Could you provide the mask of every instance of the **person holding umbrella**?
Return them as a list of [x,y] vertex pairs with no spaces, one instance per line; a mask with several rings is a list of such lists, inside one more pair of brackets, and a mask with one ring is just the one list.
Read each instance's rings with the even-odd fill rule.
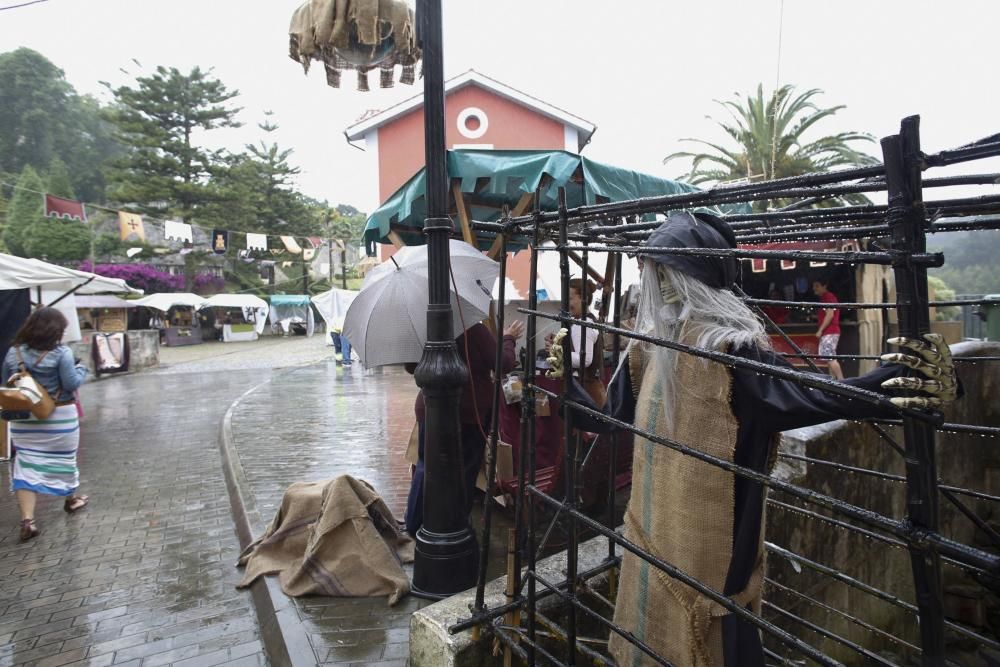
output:
[[[462,392],[459,417],[466,515],[471,509],[474,485],[482,460],[491,411],[493,377],[511,371],[516,364],[515,342],[524,332],[524,322],[514,322],[503,330],[503,350],[501,368],[495,368],[497,338],[482,322],[489,318],[493,286],[500,274],[499,264],[468,243],[453,239],[449,241],[452,324],[452,332],[458,332],[456,346],[469,371],[469,380]],[[428,271],[427,246],[406,246],[367,274],[362,288],[347,311],[341,336],[348,338],[365,368],[402,363],[412,374],[422,356],[427,337]],[[415,404],[419,438],[419,459],[412,480],[407,506],[406,528],[414,536],[423,522],[424,437],[425,405],[422,391]]]
[[[477,475],[482,464],[491,414],[493,378],[510,372],[516,366],[515,343],[525,330],[523,321],[514,321],[503,330],[503,351],[501,368],[495,368],[496,338],[487,326],[479,321],[456,338],[456,345],[468,368],[469,380],[463,388],[460,407],[462,464],[465,501],[464,512],[466,516],[471,512]],[[422,390],[416,398],[414,409],[418,426],[418,461],[411,480],[405,519],[406,531],[414,536],[422,524],[423,515],[424,447],[424,400]],[[416,363],[409,363],[405,365],[407,372],[414,373]]]

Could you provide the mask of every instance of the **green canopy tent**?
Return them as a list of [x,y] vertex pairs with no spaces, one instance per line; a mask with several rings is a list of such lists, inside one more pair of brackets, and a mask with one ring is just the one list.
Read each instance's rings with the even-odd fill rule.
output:
[[[680,182],[610,166],[570,152],[554,150],[453,150],[447,152],[447,169],[452,183],[451,212],[460,219],[489,222],[498,220],[505,205],[516,215],[524,213],[530,205],[533,193],[540,188],[540,206],[542,210],[556,210],[558,188],[566,187],[568,207],[698,191],[696,187]],[[424,244],[422,230],[426,212],[426,172],[421,169],[368,218],[364,234],[368,255],[375,255],[375,243]],[[476,240],[488,245],[492,238]]]

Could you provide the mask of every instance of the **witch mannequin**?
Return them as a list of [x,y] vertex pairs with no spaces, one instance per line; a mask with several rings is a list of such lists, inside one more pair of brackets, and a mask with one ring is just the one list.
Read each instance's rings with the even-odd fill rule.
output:
[[[606,412],[656,435],[766,475],[774,465],[780,431],[836,420],[897,416],[893,410],[803,387],[792,381],[734,367],[655,344],[633,342],[611,388]],[[763,535],[766,488],[761,484],[636,435],[634,451],[632,492],[624,518],[624,537],[756,614],[760,612],[764,563]],[[787,368],[789,364],[771,350],[762,322],[729,288],[736,282],[738,264],[734,258],[683,256],[657,250],[661,248],[736,248],[735,237],[727,225],[713,215],[676,213],[651,234],[642,253],[641,289],[636,330],[647,336]],[[764,666],[761,634],[755,626],[628,551],[623,558],[614,621],[676,666]],[[896,407],[935,408],[955,398],[957,385],[948,348],[936,335],[927,334],[924,340],[890,339],[908,353],[885,355],[886,366],[843,383],[870,390],[909,389],[929,394],[923,397],[891,399]],[[620,665],[655,664],[639,649],[613,632],[608,648]],[[608,426],[573,410],[573,424],[586,430],[609,430]],[[909,366],[928,379],[900,377]],[[573,397],[587,404],[585,391],[572,389]]]

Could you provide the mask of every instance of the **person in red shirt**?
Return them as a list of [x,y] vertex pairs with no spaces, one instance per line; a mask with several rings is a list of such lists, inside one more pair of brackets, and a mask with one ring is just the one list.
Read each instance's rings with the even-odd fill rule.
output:
[[[839,341],[841,331],[839,326],[840,310],[835,308],[827,308],[819,311],[819,326],[815,335],[819,339],[818,352],[821,356],[837,355],[837,345]],[[821,280],[815,280],[812,287],[814,294],[819,297],[821,302],[835,304],[839,302],[836,296],[828,289],[828,283]],[[843,380],[844,376],[838,360],[834,359],[827,360],[830,375],[838,380]]]

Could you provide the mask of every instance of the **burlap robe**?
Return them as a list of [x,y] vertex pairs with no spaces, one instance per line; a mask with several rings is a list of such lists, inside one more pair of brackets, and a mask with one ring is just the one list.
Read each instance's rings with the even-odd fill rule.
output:
[[[734,475],[722,469],[636,436],[634,452],[632,491],[625,518],[625,537],[718,592],[722,593],[733,549]],[[623,557],[614,620],[676,666],[723,666],[721,618],[728,613],[726,609],[627,551]],[[680,353],[677,362],[675,426],[669,430],[664,425],[665,380],[653,356],[642,378],[636,408],[635,425],[730,462],[734,457],[738,425],[730,407],[732,377],[724,365]],[[613,632],[608,646],[619,665],[656,665],[646,654]],[[763,544],[761,540],[757,567],[748,587],[732,599],[759,612],[763,566]]]
[[278,573],[282,589],[287,595],[370,596],[388,595],[391,606],[410,591],[410,583],[401,563],[412,561],[414,547],[411,539],[399,530],[394,517],[374,489],[364,481],[348,476],[342,476],[326,482],[292,484],[285,492],[281,506],[263,536],[247,547],[241,555],[238,564],[247,568],[239,587],[248,587],[258,576]]

